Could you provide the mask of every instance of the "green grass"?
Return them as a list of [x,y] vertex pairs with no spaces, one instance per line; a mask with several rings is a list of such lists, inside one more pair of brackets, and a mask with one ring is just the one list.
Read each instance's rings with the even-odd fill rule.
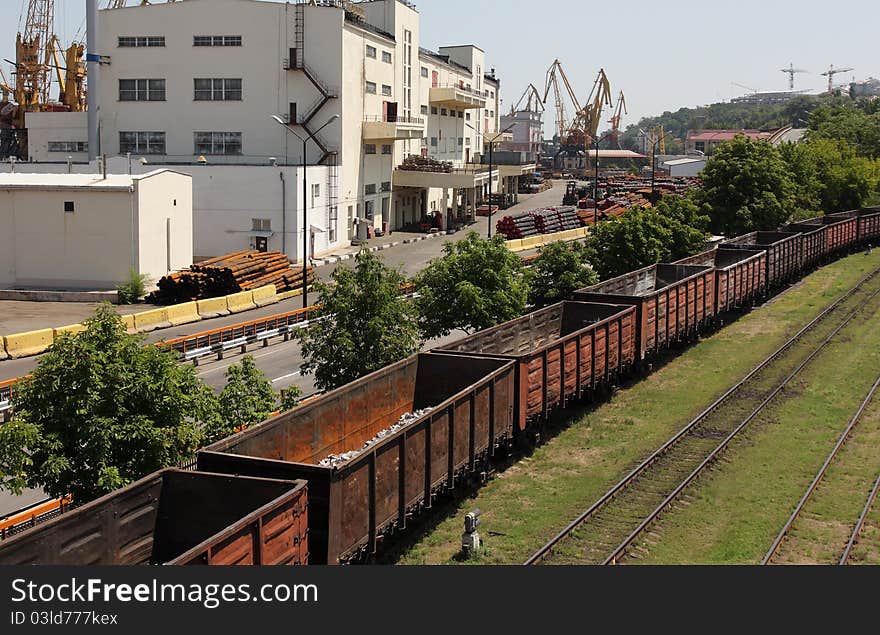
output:
[[472,500],[458,501],[447,516],[407,549],[398,561],[403,564],[453,563],[459,546],[463,515],[472,508],[482,509],[481,532],[488,548],[473,562],[485,564],[520,564],[678,429],[840,295],[853,286],[864,274],[880,265],[880,250],[869,256],[858,254],[815,272],[790,291],[717,332],[632,387],[617,392],[606,404],[585,413],[567,413],[574,422],[550,441],[493,479]]
[[[880,330],[876,329],[880,299],[869,302],[870,309],[845,327],[829,347],[818,356],[769,408],[751,423],[745,434],[730,445],[722,462],[692,486],[689,496],[667,513],[635,550],[637,557],[628,561],[652,564],[739,564],[760,562],[880,372]],[[792,552],[792,562],[807,562],[812,555],[818,555],[811,544],[819,536],[802,534],[801,555]],[[871,486],[866,485],[863,493],[853,497],[854,504],[840,511],[853,523],[857,517],[860,497],[864,501]],[[839,557],[845,540],[840,544],[824,545],[825,562],[836,548]],[[873,483],[877,461],[871,466],[865,466],[864,480]]]

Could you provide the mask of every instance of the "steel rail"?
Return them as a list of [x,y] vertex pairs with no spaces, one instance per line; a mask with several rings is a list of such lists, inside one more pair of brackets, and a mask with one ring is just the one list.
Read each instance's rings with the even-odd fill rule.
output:
[[834,337],[864,308],[865,304],[880,294],[879,289],[866,299],[859,307],[852,311],[842,323],[790,374],[772,391],[770,395],[729,434],[720,445],[715,448],[686,479],[651,512],[627,538],[603,561],[603,565],[615,564],[625,553],[627,549],[659,516],[672,502],[718,458],[727,447],[770,403],[810,362],[824,350]]
[[779,348],[767,357],[738,382],[723,394],[625,476],[592,505],[533,554],[523,565],[529,566],[537,564],[552,552],[553,548],[572,533],[575,529],[601,509],[617,495],[671,449],[692,430],[698,426],[706,417],[722,405],[746,383],[786,351],[854,294],[870,280],[880,273],[879,268],[866,275],[852,288],[825,309]]
[[847,565],[854,547],[860,535],[868,516],[880,490],[880,474],[878,477],[855,526],[838,564],[841,566]]
[[768,565],[782,544],[795,522],[814,493],[831,464],[850,436],[852,432],[859,423],[864,412],[880,385],[880,377],[878,377],[867,395],[861,403],[857,411],[840,437],[790,516],[788,520],[782,528],[761,562],[761,565]]

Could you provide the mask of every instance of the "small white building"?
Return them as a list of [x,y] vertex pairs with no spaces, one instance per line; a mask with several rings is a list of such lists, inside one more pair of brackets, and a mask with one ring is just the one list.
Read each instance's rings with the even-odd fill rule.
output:
[[7,288],[76,289],[111,289],[127,279],[130,268],[155,280],[169,272],[192,264],[192,177],[170,170],[157,170],[143,175],[60,174],[0,173],[0,235],[0,286]]
[[693,177],[697,176],[705,169],[707,162],[707,157],[686,157],[668,160],[662,163],[662,169],[668,171],[670,177]]

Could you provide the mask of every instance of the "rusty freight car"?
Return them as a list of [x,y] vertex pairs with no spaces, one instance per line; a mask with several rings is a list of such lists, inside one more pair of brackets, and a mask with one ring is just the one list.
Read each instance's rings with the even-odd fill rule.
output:
[[515,361],[517,394],[515,417],[519,433],[532,428],[531,423],[545,420],[552,409],[565,406],[567,398],[579,398],[586,393],[610,384],[636,363],[636,312],[635,307],[576,302],[562,302],[459,340],[434,350],[441,352],[502,358]]
[[0,565],[127,565],[150,564],[192,565],[281,565],[308,564],[307,487],[304,481],[285,481],[165,469],[0,543]]
[[801,260],[803,271],[811,270],[819,266],[826,258],[828,253],[827,244],[827,226],[823,224],[811,224],[807,222],[790,223],[782,227],[781,231],[801,234]]
[[705,266],[712,267],[715,272],[715,305],[717,314],[749,306],[765,294],[766,280],[766,252],[732,249],[720,247],[678,261],[674,264]]
[[880,206],[862,209],[852,212],[858,217],[858,241],[860,245],[866,246],[869,244],[876,246],[880,240]]
[[703,325],[713,320],[715,316],[715,274],[711,267],[674,264],[656,264],[578,291],[573,295],[576,301],[632,305],[636,306],[638,327],[636,348],[639,360],[648,359],[675,342],[682,341],[696,334]]
[[412,515],[431,507],[436,493],[451,489],[468,475],[484,471],[492,454],[512,439],[515,392],[513,363],[505,360],[426,353],[413,356],[331,392],[263,424],[209,446],[198,454],[198,469],[273,478],[304,479],[309,483],[310,563],[331,564],[361,560],[374,554],[381,539],[391,532],[404,529]]
[[858,232],[859,224],[857,215],[853,212],[844,212],[836,214],[828,215],[804,221],[800,224],[811,226],[826,227],[825,259],[835,258],[854,247],[858,241]]
[[724,247],[751,250],[763,250],[767,252],[766,275],[768,289],[773,288],[798,279],[802,270],[801,253],[801,234],[789,232],[778,232],[760,231],[739,236],[723,242],[720,246]]

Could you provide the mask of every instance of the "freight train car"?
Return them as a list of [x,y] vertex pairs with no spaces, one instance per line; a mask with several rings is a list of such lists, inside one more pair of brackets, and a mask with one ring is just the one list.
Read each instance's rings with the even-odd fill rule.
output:
[[436,494],[451,489],[466,476],[486,471],[490,457],[513,438],[515,394],[513,363],[505,360],[428,353],[419,354],[360,379],[255,427],[205,448],[198,456],[199,470],[287,479],[305,479],[309,485],[310,562],[319,564],[355,561],[375,553],[380,539],[391,532],[404,529],[411,516],[431,506]]
[[853,248],[858,241],[858,230],[859,224],[857,215],[852,212],[844,212],[806,220],[803,224],[826,227],[826,237],[825,256],[827,260],[841,256]]
[[750,306],[764,295],[766,284],[766,252],[723,248],[721,247],[677,261],[675,264],[691,265],[712,267],[715,272],[715,308],[718,315],[732,310]]
[[715,274],[711,267],[674,264],[657,264],[595,285],[575,292],[573,299],[578,301],[635,306],[638,325],[636,347],[639,360],[649,359],[676,342],[683,341],[692,336],[715,318]]
[[799,278],[803,268],[801,260],[801,237],[800,233],[759,231],[733,238],[722,243],[723,247],[751,250],[763,250],[767,252],[766,275],[768,289],[772,289],[793,281]]
[[469,336],[434,350],[440,352],[501,358],[515,361],[517,396],[514,414],[518,430],[522,433],[535,428],[535,422],[545,421],[553,408],[565,406],[569,398],[581,398],[584,394],[613,383],[618,376],[628,371],[636,363],[636,312],[634,307],[574,302],[562,302]]
[[869,244],[876,246],[880,238],[880,206],[862,209],[852,212],[858,217],[858,241],[861,246],[865,246]]
[[825,261],[828,252],[827,245],[827,226],[823,224],[810,224],[806,222],[790,223],[782,227],[781,231],[801,234],[801,263],[804,271],[812,270]]
[[243,477],[165,469],[0,543],[0,565],[126,565],[149,564],[193,565],[283,565],[308,564],[307,487],[306,482]]

